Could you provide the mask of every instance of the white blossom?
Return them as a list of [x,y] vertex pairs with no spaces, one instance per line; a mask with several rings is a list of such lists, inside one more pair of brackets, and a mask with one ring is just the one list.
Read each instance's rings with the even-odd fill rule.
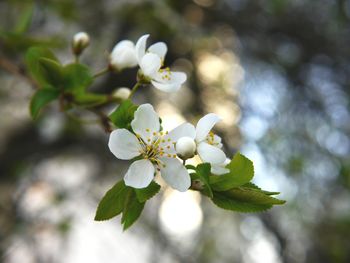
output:
[[226,155],[221,149],[222,147],[221,138],[217,135],[210,131],[216,123],[221,120],[219,116],[213,113],[209,113],[203,117],[199,120],[196,127],[189,123],[184,123],[176,128],[171,132],[172,137],[177,141],[181,141],[184,137],[192,139],[196,145],[196,150],[199,156],[203,162],[207,162],[211,164],[211,166],[216,168],[212,168],[212,172],[220,169],[215,169],[220,167],[226,169],[224,164],[226,160]]
[[133,42],[129,40],[123,40],[118,43],[115,46],[112,51],[110,55],[110,61],[109,63],[111,68],[115,69],[116,70],[121,70],[127,68],[131,68],[137,66],[138,62],[136,56],[135,50],[135,46]]
[[118,129],[113,131],[110,136],[108,145],[111,152],[118,158],[124,160],[129,160],[139,156],[141,159],[134,161],[130,166],[124,178],[125,184],[135,188],[145,188],[150,184],[156,173],[160,173],[164,180],[172,187],[180,191],[185,191],[191,186],[191,180],[187,170],[177,157],[174,146],[176,142],[169,132],[160,131],[160,124],[159,117],[150,104],[143,104],[138,107],[134,114],[134,118],[131,125],[133,133],[126,129]]
[[167,92],[174,92],[180,89],[181,85],[186,81],[187,77],[185,73],[181,72],[172,72],[168,67],[164,67],[164,62],[165,56],[167,52],[167,45],[163,42],[158,42],[152,45],[146,50],[146,41],[149,36],[148,34],[141,37],[137,42],[135,47],[136,57],[142,73],[144,77],[150,81],[157,89]]
[[84,32],[79,32],[74,35],[72,45],[73,50],[76,55],[80,55],[83,50],[88,46],[90,42],[90,38],[88,34]]

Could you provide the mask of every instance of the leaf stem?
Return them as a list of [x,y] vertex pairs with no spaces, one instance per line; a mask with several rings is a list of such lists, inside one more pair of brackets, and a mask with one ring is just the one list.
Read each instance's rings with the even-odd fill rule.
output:
[[93,78],[96,78],[103,75],[109,71],[109,68],[107,67],[98,72],[93,75]]
[[128,98],[131,99],[134,94],[142,84],[139,82],[137,82],[133,87],[131,90],[131,92]]

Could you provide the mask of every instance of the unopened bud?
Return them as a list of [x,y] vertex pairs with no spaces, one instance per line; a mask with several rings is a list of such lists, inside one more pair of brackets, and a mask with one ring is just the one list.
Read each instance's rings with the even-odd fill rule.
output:
[[113,97],[118,98],[116,99],[120,99],[124,101],[124,100],[128,99],[129,96],[131,92],[129,88],[123,87],[122,88],[118,88],[117,90],[113,92]]
[[78,56],[82,53],[85,48],[89,45],[90,41],[89,35],[87,33],[83,32],[78,32],[80,33],[75,34],[73,38],[72,49],[73,49],[73,53]]
[[195,140],[189,137],[181,137],[176,143],[175,147],[177,154],[180,158],[185,160],[191,158],[195,155],[196,149],[196,145]]
[[121,70],[125,68],[131,68],[136,66],[138,62],[137,61],[135,47],[134,43],[128,40],[123,40],[118,43],[113,49],[110,55],[110,67],[115,70]]

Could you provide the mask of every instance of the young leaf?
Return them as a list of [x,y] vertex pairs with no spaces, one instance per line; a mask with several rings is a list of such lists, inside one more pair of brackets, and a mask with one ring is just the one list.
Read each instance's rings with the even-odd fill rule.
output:
[[56,89],[50,88],[42,88],[44,89],[39,89],[33,96],[30,103],[30,112],[33,119],[36,119],[41,109],[42,108],[52,101],[59,97],[60,93],[60,91]]
[[97,221],[107,220],[112,218],[123,212],[125,201],[127,197],[128,193],[128,192],[133,189],[125,185],[124,180],[121,180],[114,185],[105,195],[102,199],[99,204],[96,212],[95,219]]
[[113,124],[119,128],[125,128],[129,129],[130,128],[130,124],[134,117],[134,113],[138,107],[131,102],[131,100],[124,100],[114,112],[109,115],[109,117]]
[[70,91],[74,94],[79,94],[85,92],[86,88],[93,82],[93,78],[91,73],[90,72],[89,68],[84,65],[77,63],[67,64],[63,69],[64,75],[65,78],[63,87],[65,91]]
[[134,190],[130,188],[127,193],[124,204],[123,214],[122,215],[121,222],[123,225],[123,230],[125,230],[128,228],[138,219],[142,212],[145,204],[145,202],[141,202],[137,199],[136,194]]
[[63,70],[62,66],[57,62],[54,60],[46,58],[39,58],[38,65],[41,69],[41,72],[43,80],[48,84],[55,88],[61,88],[61,86],[63,82],[63,74],[62,70]]
[[159,192],[160,188],[161,188],[159,184],[158,184],[153,181],[152,181],[150,185],[148,187],[140,189],[135,189],[136,196],[139,202],[145,202],[154,196]]
[[262,191],[255,189],[243,187],[238,187],[228,191],[220,192],[214,192],[214,196],[212,200],[216,205],[224,209],[241,212],[255,212],[264,211],[270,208],[274,205],[281,205],[285,203],[285,201],[274,198],[266,194]]
[[81,92],[83,93],[75,94],[74,97],[74,102],[79,105],[81,106],[85,106],[90,107],[99,105],[105,103],[108,99],[107,95],[101,94],[97,94],[86,92]]
[[201,163],[203,164],[199,164],[196,168],[196,175],[192,174],[192,179],[196,179],[200,180],[203,184],[205,193],[211,198],[213,198],[213,193],[211,187],[209,183],[209,177],[211,173],[211,167],[209,163]]
[[54,61],[59,63],[56,57],[55,56],[49,49],[41,47],[30,47],[26,53],[25,60],[27,68],[30,73],[31,76],[37,81],[39,85],[43,85],[47,84],[47,83],[44,77],[43,69],[39,61],[40,58],[46,58]]
[[230,171],[229,173],[222,175],[218,176],[214,175],[210,176],[210,184],[213,190],[220,191],[225,191],[236,187],[241,186],[249,182],[253,178],[254,174],[254,167],[252,161],[251,161],[240,153],[236,153],[231,162],[226,166]]

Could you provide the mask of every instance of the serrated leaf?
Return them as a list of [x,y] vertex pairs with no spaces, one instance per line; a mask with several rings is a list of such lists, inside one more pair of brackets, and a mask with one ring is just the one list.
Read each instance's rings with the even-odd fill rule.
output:
[[279,192],[272,192],[264,190],[261,189],[261,188],[254,184],[250,182],[248,183],[243,185],[242,187],[245,187],[254,189],[261,190],[264,194],[269,195],[277,195],[281,193]]
[[229,173],[222,175],[217,176],[215,175],[210,176],[210,184],[213,190],[218,191],[225,191],[237,187],[241,186],[249,182],[253,178],[254,174],[254,167],[252,161],[251,161],[240,153],[236,153],[231,162],[226,166],[230,171]]
[[130,124],[134,117],[134,113],[138,107],[131,102],[131,100],[124,100],[114,112],[109,115],[109,117],[111,121],[116,127],[130,129]]
[[112,218],[118,215],[122,212],[123,212],[125,201],[127,197],[128,193],[128,192],[133,189],[125,185],[124,180],[120,180],[122,181],[117,182],[104,196],[100,202],[97,209],[95,217],[95,220],[98,221],[107,220]]
[[270,208],[274,205],[281,205],[285,203],[285,201],[266,195],[263,191],[256,189],[244,187],[238,187],[228,191],[220,192],[214,192],[214,196],[212,200],[216,205],[222,208],[229,210],[241,212],[255,212],[264,211]]
[[128,228],[138,219],[142,212],[145,204],[145,202],[141,202],[137,199],[135,191],[132,189],[128,189],[127,197],[126,198],[124,204],[123,214],[122,215],[121,222],[123,225],[123,230],[125,230]]
[[[201,163],[203,164],[199,164],[196,168],[196,176],[193,176],[192,174],[193,179],[197,179],[201,181],[202,182],[204,187],[203,191],[211,198],[213,197],[213,193],[211,187],[209,183],[209,177],[211,174],[211,167],[209,163]],[[196,177],[198,178],[195,178]]]
[[29,71],[31,76],[36,80],[39,85],[43,86],[47,84],[48,84],[45,78],[45,72],[40,62],[40,58],[44,58],[49,59],[58,63],[59,63],[56,57],[55,56],[49,49],[41,47],[32,47],[28,49],[28,50],[25,57],[25,60],[28,71]]
[[145,202],[154,196],[159,192],[160,188],[161,188],[159,184],[158,184],[153,181],[152,181],[148,187],[140,189],[135,189],[136,196],[139,202]]
[[252,204],[234,200],[228,198],[224,195],[220,194],[216,194],[212,200],[214,204],[223,209],[228,210],[239,212],[249,213],[250,212],[262,212],[267,210],[271,208],[273,206],[272,205]]
[[50,88],[42,88],[44,89],[39,89],[33,96],[30,103],[30,112],[33,119],[36,119],[41,109],[49,103],[54,100],[58,98],[60,94],[60,91],[56,89]]
[[69,91],[75,94],[77,94],[85,92],[86,88],[93,82],[93,77],[89,69],[89,68],[84,65],[77,63],[67,64],[63,69],[64,77],[64,82],[63,87],[65,91]]

